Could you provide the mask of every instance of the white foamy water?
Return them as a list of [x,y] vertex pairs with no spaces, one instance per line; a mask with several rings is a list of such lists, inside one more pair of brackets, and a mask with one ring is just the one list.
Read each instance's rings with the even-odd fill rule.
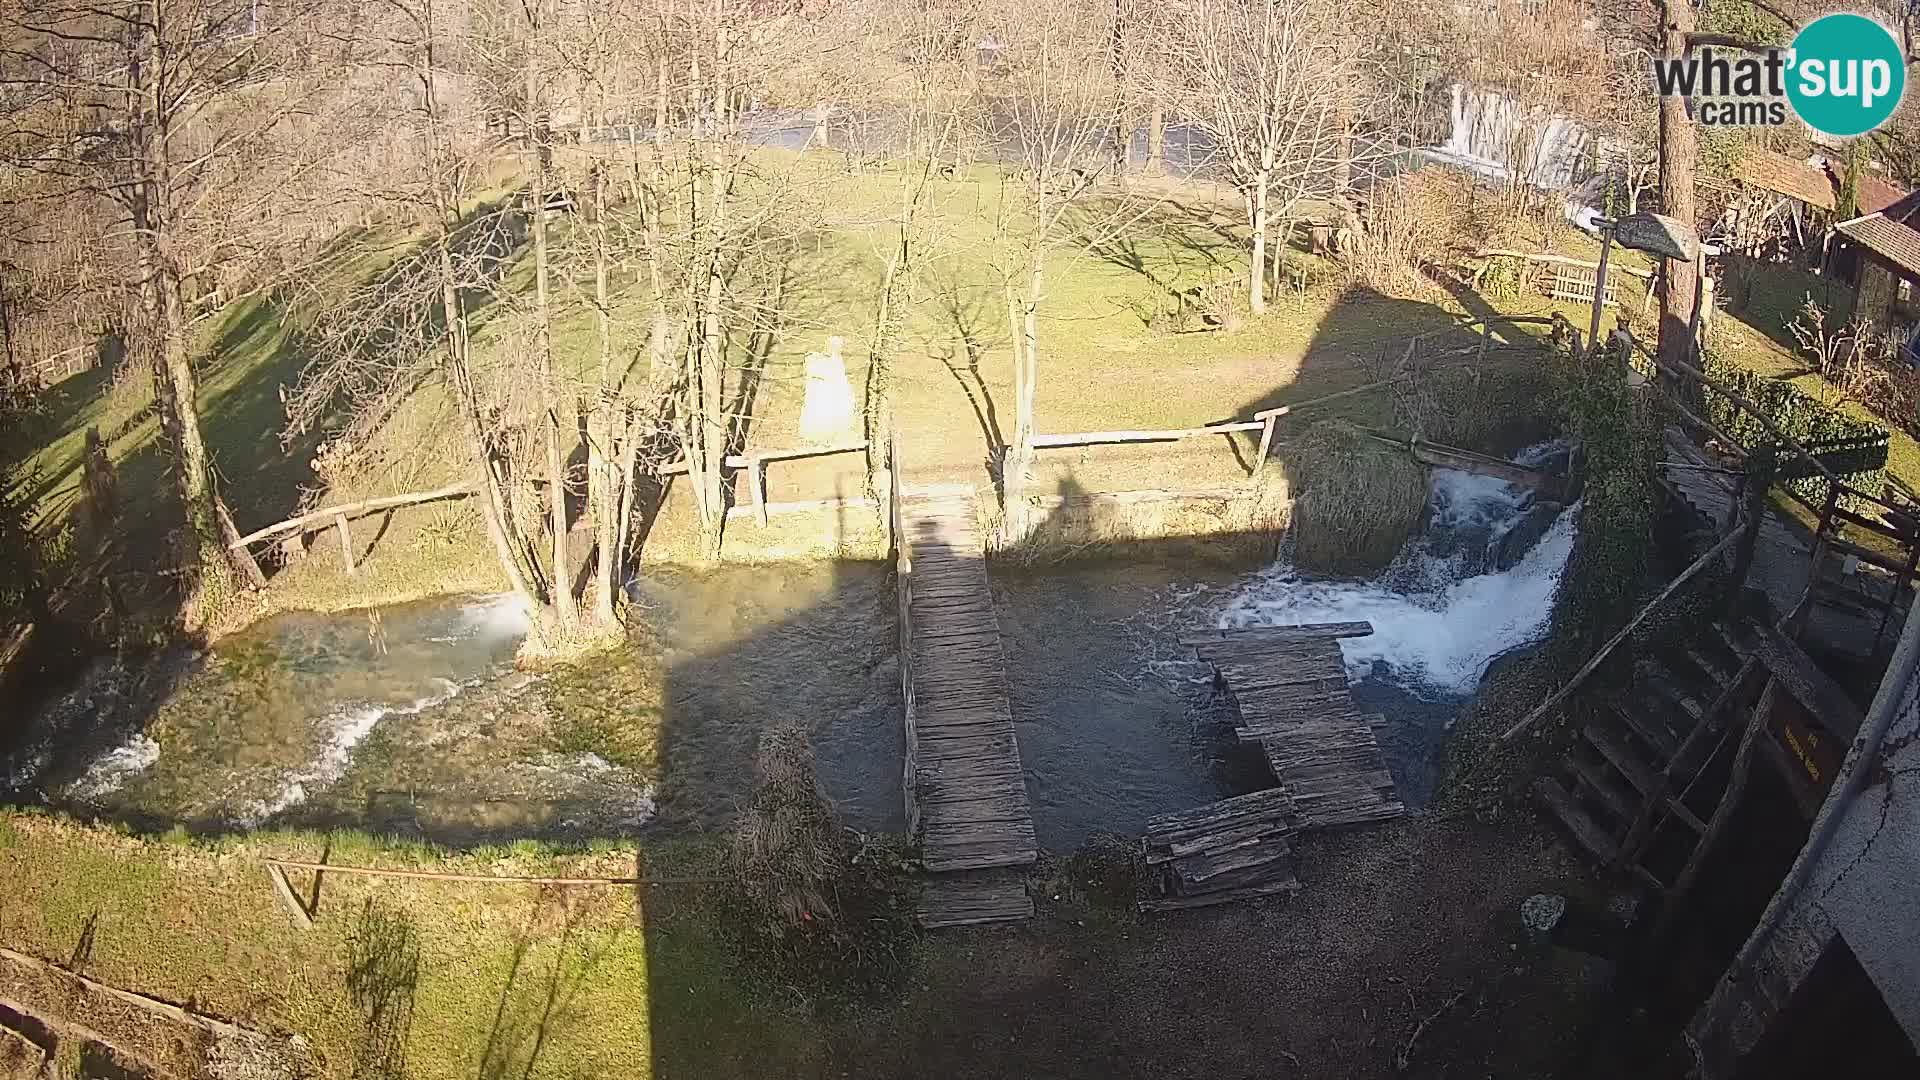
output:
[[447,633],[426,635],[425,640],[442,644],[453,643],[475,639],[502,640],[524,637],[532,628],[532,615],[525,602],[517,593],[507,592],[481,598],[460,606],[456,623]]
[[1351,678],[1373,675],[1376,662],[1386,665],[1386,680],[1420,696],[1472,694],[1495,658],[1544,637],[1558,584],[1572,550],[1579,509],[1578,503],[1560,513],[1538,542],[1508,571],[1493,570],[1486,564],[1486,545],[1519,520],[1530,503],[1527,493],[1492,478],[1438,469],[1433,471],[1430,521],[1426,534],[1414,537],[1392,566],[1374,579],[1363,581],[1321,579],[1307,576],[1283,561],[1245,581],[1218,611],[1218,626],[1232,628],[1365,620],[1375,627],[1371,635],[1340,640]]
[[66,796],[79,801],[98,799],[119,789],[132,777],[152,767],[161,756],[158,743],[142,731],[131,736],[127,742],[108,751],[92,762],[84,773],[66,788]]
[[318,754],[307,766],[290,774],[272,795],[245,805],[235,817],[241,825],[256,826],[278,814],[306,802],[312,792],[322,790],[340,779],[350,763],[353,751],[383,718],[393,715],[411,715],[446,703],[462,691],[462,685],[446,679],[439,679],[443,690],[403,706],[358,705],[337,710],[320,721],[326,733]]

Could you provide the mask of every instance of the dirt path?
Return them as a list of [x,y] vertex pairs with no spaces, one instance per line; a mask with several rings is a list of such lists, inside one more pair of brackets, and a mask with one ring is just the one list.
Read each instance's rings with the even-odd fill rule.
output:
[[[1220,909],[1103,930],[1091,920],[1042,919],[1032,927],[953,942],[924,981],[948,991],[898,1047],[899,1056],[871,1075],[1254,1077],[1550,1076],[1574,1049],[1575,1015],[1597,992],[1601,964],[1567,952],[1537,952],[1522,942],[1518,905],[1530,893],[1572,888],[1577,874],[1554,841],[1523,827],[1492,830],[1469,824],[1414,819],[1401,825],[1313,842],[1302,849],[1302,893],[1290,902]],[[1407,1043],[1423,1018],[1437,1013],[1416,1044]]]

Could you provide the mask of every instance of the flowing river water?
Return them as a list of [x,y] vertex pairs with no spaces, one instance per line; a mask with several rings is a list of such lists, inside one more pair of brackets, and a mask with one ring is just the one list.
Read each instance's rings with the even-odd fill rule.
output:
[[[236,831],[264,826],[356,826],[458,844],[722,828],[749,792],[757,737],[771,724],[796,723],[811,733],[822,781],[849,825],[878,832],[902,828],[900,699],[891,574],[882,563],[821,563],[650,572],[632,584],[636,629],[626,646],[559,675],[516,672],[510,660],[529,623],[510,598],[461,598],[344,615],[277,616],[202,653],[174,652],[131,672],[102,661],[40,715],[0,771],[0,794],[154,826]],[[1282,561],[1250,572],[1178,563],[1095,562],[1026,569],[996,563],[989,571],[1004,638],[1017,732],[1042,845],[1069,850],[1095,832],[1137,833],[1148,817],[1272,784],[1259,758],[1236,744],[1209,670],[1177,641],[1190,628],[1370,619],[1377,632],[1341,643],[1359,702],[1390,720],[1383,746],[1404,798],[1417,809],[1432,796],[1441,737],[1494,660],[1543,636],[1559,576],[1571,550],[1578,507],[1557,514],[1499,480],[1435,470],[1427,524],[1385,572],[1365,581],[1315,578]]]

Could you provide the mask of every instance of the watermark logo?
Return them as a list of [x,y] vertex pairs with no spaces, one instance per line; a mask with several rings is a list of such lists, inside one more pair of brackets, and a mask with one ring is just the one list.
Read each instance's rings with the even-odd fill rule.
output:
[[1779,126],[1787,123],[1789,110],[1817,132],[1842,137],[1863,134],[1881,126],[1896,110],[1905,91],[1905,57],[1896,37],[1877,21],[1854,13],[1823,16],[1801,29],[1787,49],[1731,52],[1704,47],[1680,58],[1656,58],[1653,66],[1659,94],[1689,98],[1696,121],[1709,126]]

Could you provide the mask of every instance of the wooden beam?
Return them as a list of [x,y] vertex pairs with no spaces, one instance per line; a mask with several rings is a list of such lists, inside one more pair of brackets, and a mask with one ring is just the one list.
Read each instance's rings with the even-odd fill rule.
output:
[[672,878],[610,877],[554,877],[470,874],[434,871],[394,869],[320,863],[298,860],[271,858],[262,861],[273,868],[310,870],[319,873],[335,873],[374,877],[477,883],[528,884],[564,886],[602,886],[715,883],[726,879],[715,876]]
[[1553,496],[1564,494],[1565,477],[1521,466],[1509,461],[1417,439],[1404,439],[1383,432],[1369,431],[1368,435],[1377,441],[1409,451],[1416,460],[1428,465],[1491,476]]
[[1661,913],[1647,942],[1650,953],[1665,941],[1707,857],[1718,844],[1742,797],[1752,768],[1752,758],[1757,740],[1765,737],[1764,730],[1775,699],[1776,681],[1770,680],[1750,714],[1737,751],[1728,784],[1711,816],[1704,834],[1695,846],[1662,906]]
[[1266,426],[1263,420],[1231,422],[1195,428],[1176,429],[1104,431],[1042,435],[1036,435],[1031,442],[1034,448],[1059,448],[1106,444],[1179,441],[1185,439],[1259,430]]
[[381,497],[321,509],[276,523],[243,536],[228,546],[232,549],[244,548],[258,541],[286,532],[307,532],[327,527],[343,517],[355,517],[378,511],[478,493],[478,485],[468,483],[423,492]]
[[313,924],[311,915],[300,901],[293,891],[283,868],[279,865],[268,863],[267,869],[271,884],[276,896],[301,929],[311,929]]
[[[725,456],[721,467],[729,469],[746,469],[754,460],[767,461],[791,460],[864,451],[870,445],[866,439],[855,442],[816,447],[808,447],[779,450],[760,451],[752,455],[738,454]],[[689,464],[685,459],[655,468],[654,473],[661,476],[686,474],[689,470]]]
[[752,506],[759,526],[765,528],[768,524],[768,513],[766,507],[766,472],[764,460],[757,457],[750,457],[747,472]]
[[1228,641],[1271,642],[1303,642],[1333,638],[1365,636],[1374,633],[1373,625],[1367,621],[1341,622],[1199,631],[1179,639],[1181,645],[1200,646]]
[[334,524],[338,532],[346,573],[350,576],[355,574],[356,568],[352,542],[349,529],[348,520],[345,514],[335,514]]
[[1837,682],[1820,669],[1800,647],[1771,627],[1762,627],[1753,636],[1755,655],[1773,677],[1775,684],[1783,687],[1824,726],[1845,741],[1851,741],[1863,720],[1862,710]]
[[1741,538],[1742,531],[1737,529],[1730,532],[1686,568],[1635,614],[1632,619],[1601,647],[1567,683],[1502,734],[1501,741],[1507,741],[1528,728],[1550,709],[1568,697],[1652,612],[1683,585],[1695,577],[1723,552]]

